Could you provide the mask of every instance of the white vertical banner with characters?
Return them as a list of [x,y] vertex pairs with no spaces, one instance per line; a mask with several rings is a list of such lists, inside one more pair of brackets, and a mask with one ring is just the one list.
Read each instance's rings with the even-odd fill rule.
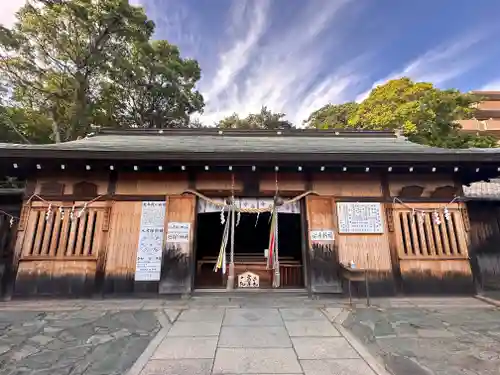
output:
[[136,264],[135,281],[159,281],[161,272],[162,249],[164,237],[165,205],[165,201],[144,201],[142,205],[140,233],[139,237]]

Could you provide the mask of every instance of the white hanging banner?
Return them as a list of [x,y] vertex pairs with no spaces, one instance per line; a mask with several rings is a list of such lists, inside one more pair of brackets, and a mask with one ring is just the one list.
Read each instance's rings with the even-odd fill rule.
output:
[[[235,198],[235,203],[237,207],[244,209],[257,209],[268,208],[272,207],[273,202],[273,198]],[[219,212],[221,211],[221,207],[212,204],[202,199],[198,199],[197,209],[198,213],[208,213]],[[287,213],[300,214],[300,202],[296,201],[298,202],[289,203],[278,207],[278,213]],[[224,202],[224,198],[215,198],[214,201],[222,203]]]
[[138,247],[136,260],[135,281],[160,281],[163,240],[164,238],[165,202],[151,201],[142,202],[141,223]]

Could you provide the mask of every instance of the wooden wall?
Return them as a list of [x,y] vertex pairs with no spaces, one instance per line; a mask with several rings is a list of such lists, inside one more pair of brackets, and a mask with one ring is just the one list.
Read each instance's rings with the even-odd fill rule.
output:
[[[403,293],[473,293],[474,289],[468,251],[468,227],[466,211],[464,203],[449,204],[421,203],[403,205],[395,204],[389,209],[389,226],[394,236],[396,256],[401,275],[402,289]],[[437,225],[433,219],[434,211],[438,214],[441,223]],[[444,215],[443,209],[446,205],[450,215],[449,221]],[[425,210],[424,215],[420,214],[417,210]]]
[[[312,242],[308,233],[308,243],[310,262],[310,271],[309,269],[311,291],[315,293],[337,293],[341,291],[341,283],[339,277],[339,252],[341,252],[336,241],[330,241]],[[334,228],[334,218],[333,213],[334,207],[334,203],[331,197],[309,196],[306,199],[308,230],[329,230]]]
[[79,215],[75,212],[73,220],[70,216],[71,206],[61,202],[51,203],[63,207],[63,213],[55,208],[49,217],[45,216],[50,206],[44,202],[36,201],[28,205],[24,205],[18,225],[18,230],[15,251],[15,259],[17,270],[14,295],[37,295],[50,294],[71,295],[92,294],[95,289],[95,277],[99,257],[106,249],[109,225],[109,209],[105,202],[97,202]]
[[312,175],[312,189],[321,195],[336,197],[382,197],[382,183],[379,175],[370,175],[369,173],[353,175],[344,173],[318,173]]
[[483,292],[500,291],[500,203],[487,201],[485,202],[470,202],[467,204],[470,223],[470,256],[475,278],[476,284]]
[[196,197],[190,195],[186,196],[171,196],[167,199],[166,210],[166,215],[167,227],[170,222],[190,223],[189,239],[188,243],[178,242],[167,242],[164,248],[162,259],[162,270],[159,291],[162,294],[190,293],[192,286],[193,268],[191,263],[193,260],[193,245],[195,229],[196,205]]
[[[47,210],[47,203],[33,201],[31,205],[24,207],[16,243],[16,260],[19,265],[16,288],[19,294],[43,293],[57,284],[63,293],[99,291],[114,293],[139,291],[164,292],[190,292],[191,286],[189,265],[192,255],[195,220],[195,198],[190,195],[179,196],[188,188],[221,195],[229,193],[233,185],[230,173],[203,172],[196,175],[185,173],[135,174],[119,174],[113,183],[109,176],[85,175],[73,178],[51,177],[37,179],[34,191],[42,195],[52,187],[51,197],[61,188],[61,200],[52,200],[52,204],[65,205],[67,211],[76,201],[71,201],[76,185],[89,182],[95,184],[97,195],[108,195],[88,209],[91,217],[74,223],[67,218],[60,219],[57,212],[53,219],[58,225],[47,223],[41,214]],[[459,204],[452,207],[453,225],[442,234],[443,242],[420,242],[419,236],[435,232],[428,232],[428,223],[422,227],[405,225],[401,218],[409,212],[407,208],[390,203],[394,195],[404,200],[409,192],[421,200],[414,207],[437,209],[443,205],[430,202],[437,197],[446,201],[446,196],[457,189],[452,176],[431,175],[421,177],[416,175],[384,177],[374,173],[324,173],[311,174],[278,174],[278,188],[295,196],[311,188],[321,196],[309,196],[306,200],[308,229],[334,229],[335,243],[321,247],[331,257],[331,265],[314,265],[319,249],[309,242],[311,265],[310,279],[313,289],[325,284],[333,290],[338,286],[338,264],[353,261],[360,267],[369,269],[375,294],[393,294],[397,288],[406,293],[417,292],[432,292],[438,284],[443,291],[452,291],[454,287],[465,290],[470,284],[471,273],[468,264],[466,221],[463,217],[465,207]],[[149,285],[134,282],[136,255],[139,232],[142,200],[167,200],[166,221],[191,222],[190,244],[173,244],[165,247],[164,259],[171,265],[164,264],[160,283]],[[383,234],[338,234],[337,201],[363,201],[363,198],[382,203],[385,230]],[[237,195],[248,191],[248,182],[257,183],[257,194],[272,196],[276,187],[276,173],[262,174],[255,173],[257,180],[235,173],[234,188]],[[324,271],[327,267],[332,276],[325,278]],[[90,242],[89,237],[97,238]]]
[[141,217],[142,203],[134,201],[130,202],[115,202],[112,203],[110,223],[110,234],[107,247],[105,260],[104,283],[104,292],[108,294],[115,293],[129,293],[134,291],[134,279],[137,249],[139,238]]
[[139,176],[136,174],[118,174],[115,193],[117,194],[132,195],[173,195],[180,194],[188,188],[188,177],[187,173],[156,173],[154,174],[140,174]]

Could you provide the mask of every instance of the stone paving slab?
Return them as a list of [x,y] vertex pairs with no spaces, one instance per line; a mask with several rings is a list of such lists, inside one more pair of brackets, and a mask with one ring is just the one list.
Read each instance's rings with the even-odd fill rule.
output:
[[325,315],[321,311],[317,309],[307,308],[280,308],[279,311],[283,320],[286,321],[299,321],[310,320],[314,321],[319,320],[325,320]]
[[268,373],[273,374],[294,373],[301,374],[302,370],[295,353],[292,348],[268,348],[264,349],[248,348],[221,348],[217,350],[212,374],[222,374],[233,373],[237,374],[252,373]]
[[218,336],[220,331],[221,326],[221,322],[195,322],[177,321],[169,331],[168,336]]
[[292,339],[293,345],[299,359],[356,359],[361,357],[357,353],[343,337],[293,337]]
[[217,337],[166,337],[160,344],[153,355],[152,359],[209,359],[214,358],[217,345]]
[[226,310],[223,322],[223,326],[256,326],[260,327],[265,326],[278,326],[283,325],[283,320],[278,310],[274,308],[265,308],[247,309],[243,308],[239,309],[235,309],[231,308]]
[[290,337],[313,336],[323,336],[325,337],[340,336],[340,334],[336,328],[332,326],[332,325],[325,317],[323,321],[286,321],[285,324],[287,330],[288,330]]
[[202,322],[217,322],[222,323],[223,317],[226,309],[189,309],[183,311],[178,318],[179,321]]
[[220,335],[218,345],[220,347],[252,348],[289,348],[293,346],[286,328],[282,326],[257,327],[239,326],[223,326]]
[[211,375],[213,359],[181,359],[179,360],[153,360],[147,363],[144,369],[142,370],[141,375]]
[[[304,375],[376,375],[374,371],[370,368],[364,360],[360,359],[344,359],[340,360],[301,360],[300,363],[304,371]],[[414,374],[406,374],[410,375]]]

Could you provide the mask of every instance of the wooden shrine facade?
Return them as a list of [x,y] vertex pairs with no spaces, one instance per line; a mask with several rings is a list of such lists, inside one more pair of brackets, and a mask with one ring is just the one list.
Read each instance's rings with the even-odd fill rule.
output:
[[[358,268],[368,269],[373,293],[380,295],[392,295],[396,293],[473,293],[474,285],[469,257],[470,227],[462,186],[470,182],[496,176],[500,163],[500,153],[469,150],[443,150],[415,145],[389,134],[313,133],[290,134],[291,141],[284,134],[232,132],[221,134],[216,131],[181,132],[183,139],[174,132],[165,131],[160,134],[129,132],[120,133],[112,132],[67,144],[40,146],[6,146],[0,151],[1,167],[5,175],[16,175],[27,180],[22,209],[17,221],[15,244],[12,259],[15,295],[87,295],[97,293],[190,293],[194,290],[198,264],[196,259],[198,215],[197,204],[202,197],[272,198],[277,194],[285,200],[307,193],[299,202],[301,222],[301,260],[296,267],[302,273],[290,274],[290,286],[304,288],[314,293],[337,293],[342,291],[338,265],[354,262]],[[143,230],[161,235],[161,253],[158,265],[143,272],[158,273],[158,278],[138,278],[138,250]],[[301,147],[292,154],[270,150],[248,151],[232,142],[243,137],[245,142],[276,143],[277,147]],[[164,213],[144,224],[145,203]],[[137,141],[139,149],[116,149],[116,143],[124,139],[131,144]],[[155,149],[144,144],[157,141],[171,143],[170,149]],[[351,142],[362,144],[362,150],[354,153]],[[247,265],[236,273],[257,272]],[[286,271],[282,271],[282,287],[287,287]],[[282,146],[280,142],[297,142],[293,144]],[[282,230],[279,237],[287,236],[286,231]],[[212,150],[206,142],[214,142]],[[181,142],[199,142],[193,145]]]

